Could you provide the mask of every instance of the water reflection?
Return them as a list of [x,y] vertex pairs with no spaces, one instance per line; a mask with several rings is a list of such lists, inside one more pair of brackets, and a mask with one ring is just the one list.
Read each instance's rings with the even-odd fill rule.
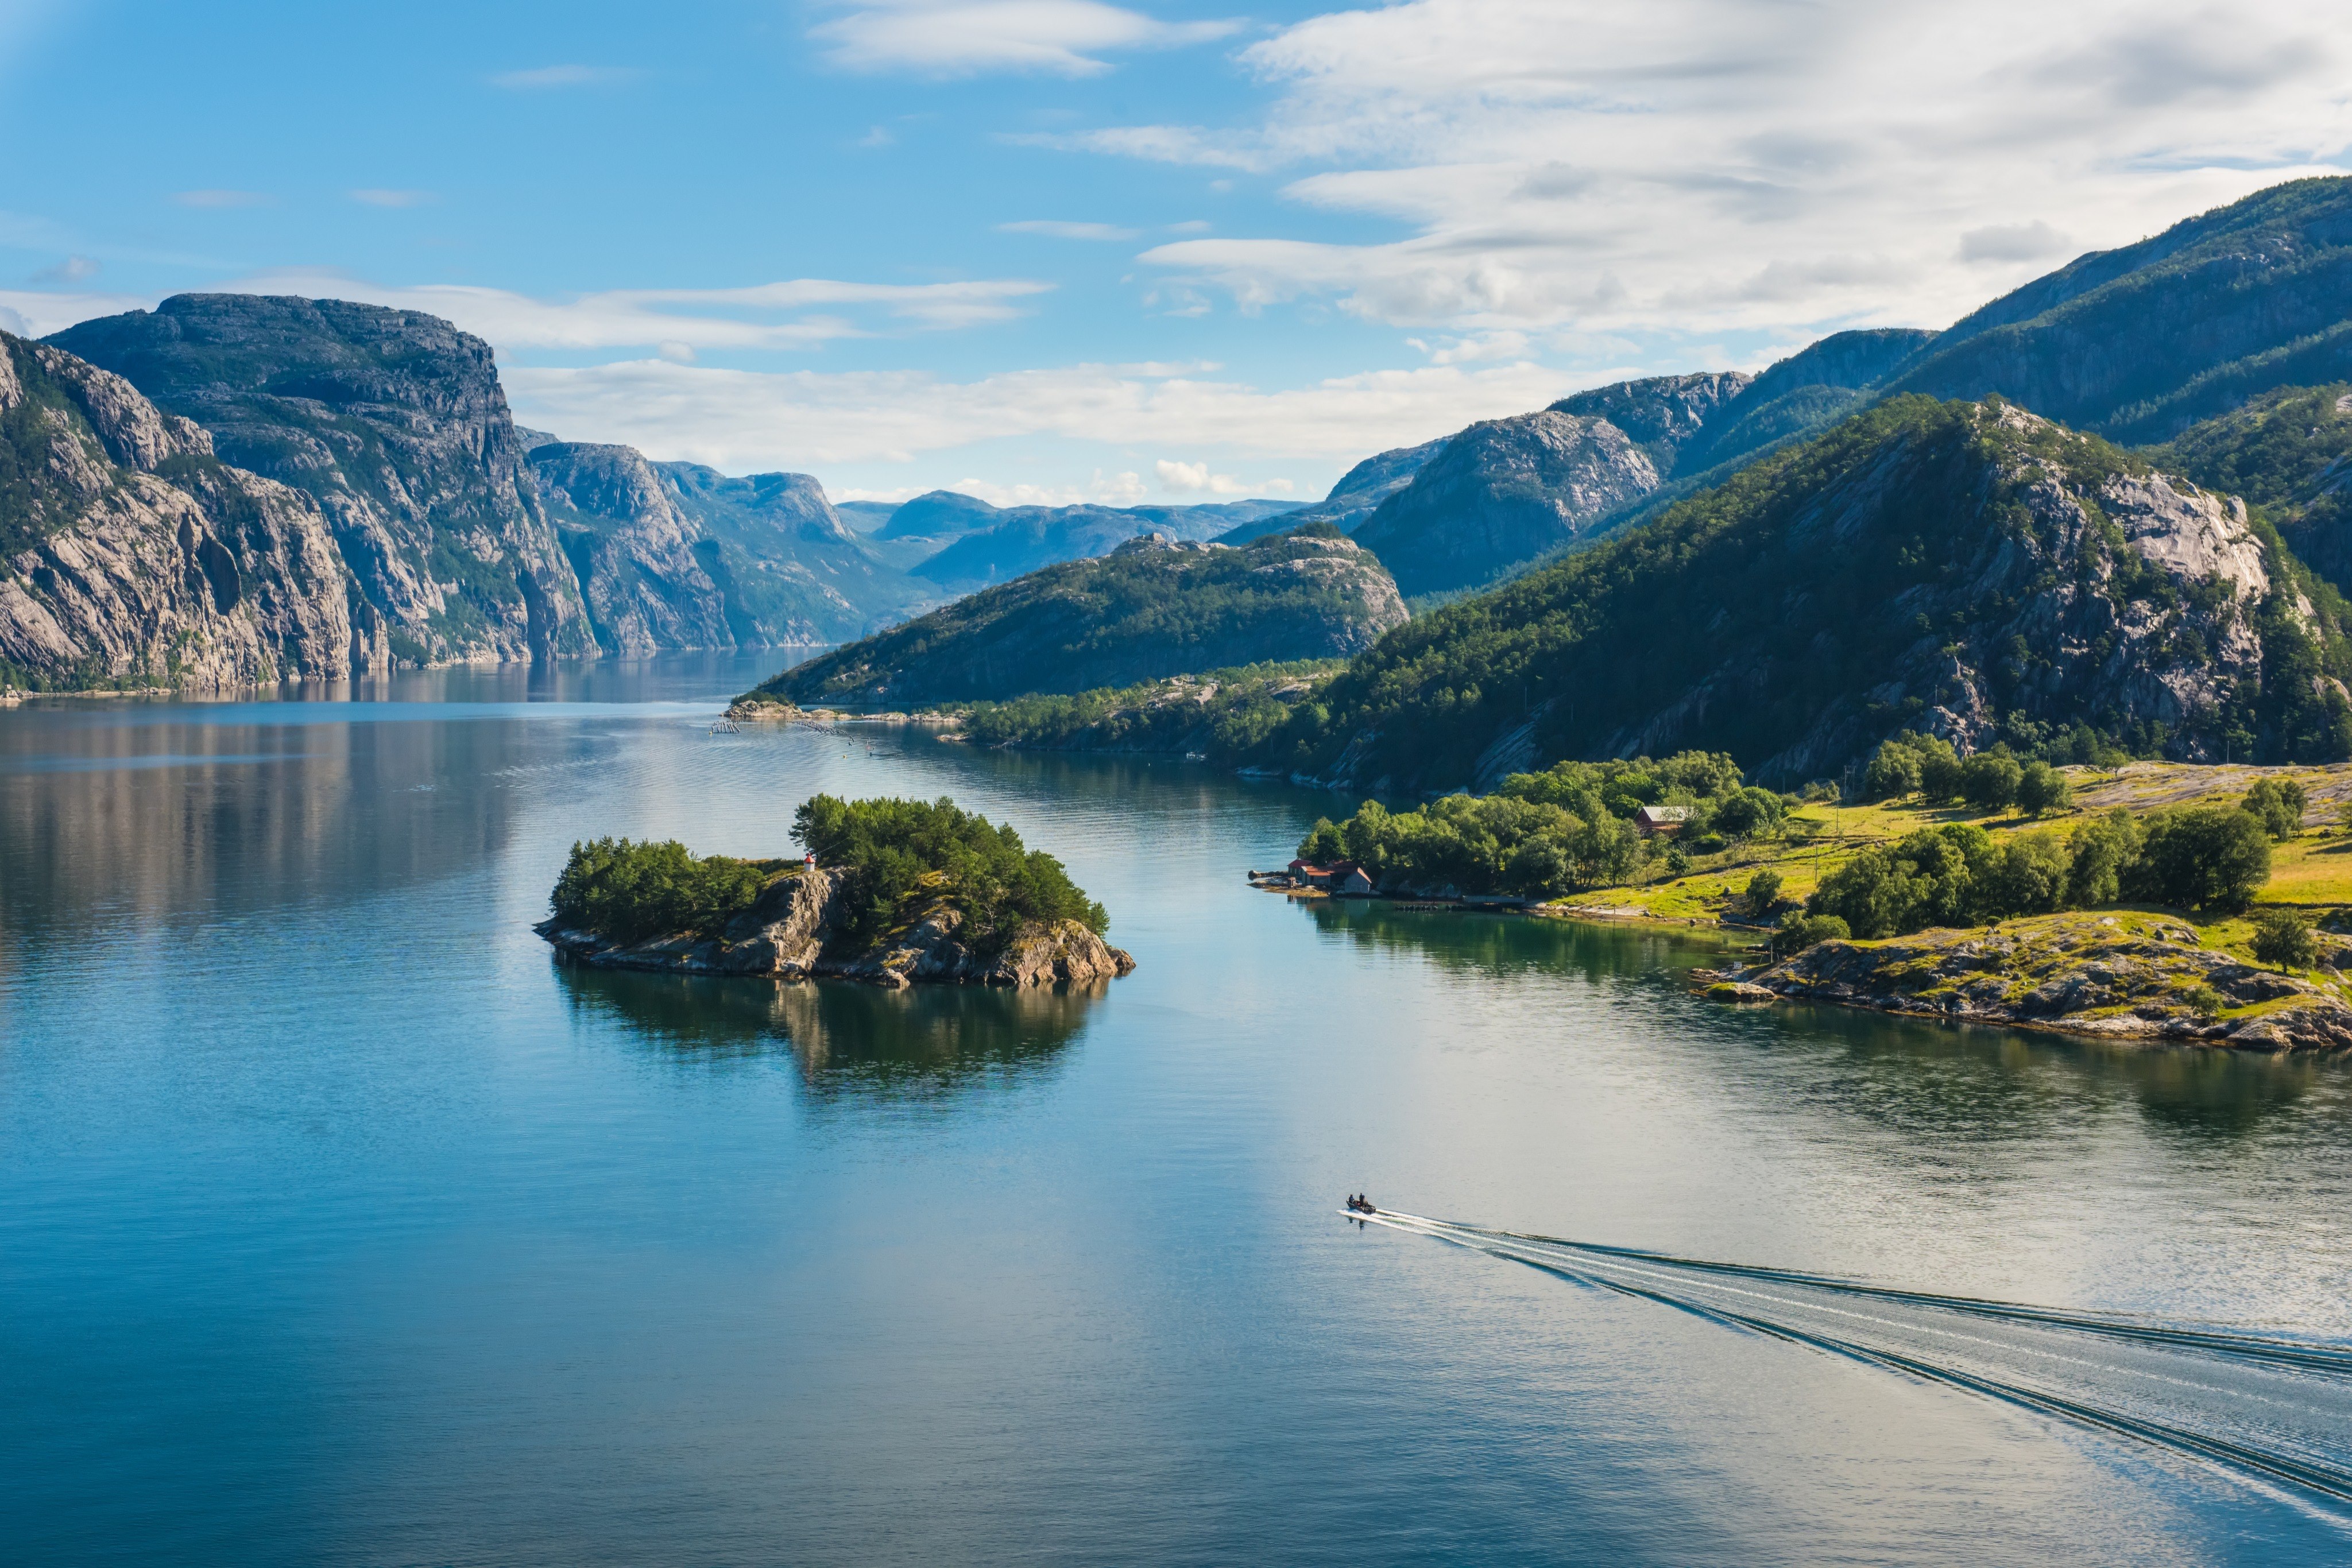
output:
[[1046,1073],[1086,1028],[1092,1007],[1108,994],[1108,986],[1007,988],[928,985],[897,992],[847,982],[782,984],[740,977],[722,978],[556,967],[573,1017],[614,1019],[661,1051],[704,1060],[761,1057],[783,1049],[792,1052],[808,1086],[818,1093],[912,1099],[946,1097],[981,1085]]
[[1748,941],[1710,930],[1678,931],[1654,926],[1621,925],[1452,910],[1421,911],[1402,909],[1383,902],[1305,898],[1295,901],[1321,934],[1367,951],[1416,953],[1447,971],[1494,977],[1536,972],[1576,974],[1589,981],[1655,975],[1675,959],[1685,966],[1706,962]]
[[[1408,911],[1376,902],[1299,901],[1319,933],[1365,951],[1413,954],[1445,973],[1491,980],[1566,975],[1641,989],[1659,1030],[1644,1049],[1686,1058],[1691,1069],[1752,1095],[1760,1113],[1800,1104],[1869,1123],[1896,1139],[1919,1163],[1968,1162],[1970,1146],[2033,1144],[2079,1129],[2115,1109],[2129,1105],[2158,1130],[2222,1141],[2251,1137],[2342,1077],[2312,1058],[2280,1058],[2176,1044],[2128,1043],[1979,1025],[1949,1024],[1827,1006],[1732,1011],[1686,995],[1682,970],[1747,941],[1725,934],[1472,914]],[[1766,1054],[1727,1058],[1726,1048]]]

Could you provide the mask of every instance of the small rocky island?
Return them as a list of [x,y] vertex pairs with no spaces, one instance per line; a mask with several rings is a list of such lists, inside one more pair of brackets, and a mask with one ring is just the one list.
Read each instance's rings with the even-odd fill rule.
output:
[[795,812],[794,834],[808,852],[800,859],[697,858],[680,843],[605,839],[576,843],[551,897],[551,916],[534,927],[565,959],[595,967],[800,980],[825,975],[899,988],[921,981],[1016,987],[1096,983],[1132,972],[1134,958],[1103,940],[1108,916],[1070,879],[1055,856],[1025,848],[1013,830],[963,811],[950,801],[845,800],[821,794]]

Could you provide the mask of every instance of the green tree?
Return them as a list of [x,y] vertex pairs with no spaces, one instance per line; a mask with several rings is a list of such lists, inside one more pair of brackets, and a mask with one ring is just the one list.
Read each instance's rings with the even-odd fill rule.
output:
[[2063,901],[2068,907],[2091,908],[2113,904],[2121,896],[2124,874],[2138,857],[2145,834],[2141,824],[2127,810],[2118,807],[2077,827],[2069,838],[2069,865]]
[[1970,807],[1988,812],[2000,810],[2017,802],[2023,772],[2018,761],[2003,747],[1969,757],[1961,766],[1960,792]]
[[1768,868],[1760,869],[1752,875],[1742,895],[1742,908],[1750,919],[1760,918],[1769,914],[1780,900],[1783,881],[1780,873]]
[[2309,968],[2316,959],[2317,950],[2311,923],[2302,913],[2292,909],[2279,908],[2263,911],[2256,919],[2252,946],[2254,956],[2260,961],[2282,968]]
[[1785,918],[1771,945],[1776,956],[1785,956],[1823,941],[1851,939],[1853,935],[1844,920],[1837,916],[1793,912]]
[[1716,803],[1707,826],[1729,839],[1741,840],[1769,833],[1780,826],[1784,808],[1779,797],[1768,790],[1750,786],[1723,798]]
[[2242,800],[2241,809],[2260,820],[2271,839],[2281,841],[2293,838],[2299,830],[2308,802],[2302,784],[2291,779],[2263,778],[2254,784]]
[[2190,806],[2158,812],[2148,820],[2140,853],[2123,873],[2123,892],[2128,897],[2185,908],[2233,912],[2243,908],[2271,874],[2271,846],[2262,821],[2247,811],[2227,808]]
[[1869,800],[1895,799],[1917,791],[1920,782],[1919,755],[1901,737],[1891,737],[1880,744],[1864,772],[1864,796]]
[[667,935],[716,936],[730,918],[755,903],[770,873],[776,867],[723,856],[698,859],[677,841],[640,842],[607,838],[574,843],[551,895],[551,912],[568,926],[626,941]]
[[2045,761],[2035,759],[2022,764],[2016,792],[2016,803],[2025,813],[2040,816],[2067,810],[2072,806],[2072,789],[2063,773]]
[[1919,794],[1929,804],[1945,804],[1959,797],[1963,777],[1961,761],[1950,743],[1937,737],[1924,736],[1914,746],[1919,759]]

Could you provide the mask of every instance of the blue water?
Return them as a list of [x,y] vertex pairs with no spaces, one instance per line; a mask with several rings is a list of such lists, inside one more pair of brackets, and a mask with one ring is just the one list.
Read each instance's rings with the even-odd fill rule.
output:
[[[1244,886],[1338,800],[1172,762],[1003,755],[888,733],[707,732],[722,702],[780,661],[715,660],[433,676],[279,703],[44,702],[0,716],[0,1557],[30,1563],[1334,1563],[2311,1562],[2352,1559],[2352,1510],[2155,1445],[1331,1211],[1341,1194],[1495,1227],[1965,1295],[2334,1341],[2352,1337],[2352,1074],[2340,1065],[2085,1044],[1829,1011],[1726,1012],[1689,999],[1677,981],[1705,941],[1517,919],[1301,905]],[[778,853],[796,802],[813,791],[953,795],[1063,857],[1141,965],[1099,997],[699,982],[560,969],[528,928],[575,836],[675,834],[702,851]],[[2233,1384],[2225,1365],[2159,1375],[2239,1403],[2295,1441],[2326,1443],[2330,1385]],[[2137,1370],[2076,1356],[2068,1375],[2110,1403],[2145,1399]]]

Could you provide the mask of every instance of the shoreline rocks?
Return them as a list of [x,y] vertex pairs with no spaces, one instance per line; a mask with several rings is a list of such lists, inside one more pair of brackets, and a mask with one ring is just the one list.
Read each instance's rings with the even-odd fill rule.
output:
[[565,960],[594,967],[698,975],[758,977],[783,982],[835,977],[898,988],[920,982],[1020,987],[1092,983],[1132,973],[1135,959],[1076,920],[1028,925],[999,953],[982,955],[960,939],[964,915],[944,897],[935,900],[912,921],[857,952],[839,952],[842,888],[838,879],[820,867],[780,873],[751,908],[738,915],[716,937],[681,932],[628,941],[564,926],[553,917],[533,927]]
[[1977,930],[1932,930],[1881,942],[1825,941],[1775,965],[1707,973],[1710,997],[1722,985],[1768,990],[1782,999],[1829,1003],[1913,1016],[2046,1030],[2111,1039],[2160,1040],[2272,1053],[2352,1051],[2352,1005],[2315,981],[2194,946],[2194,932],[2164,916],[2130,915],[2038,916]]

